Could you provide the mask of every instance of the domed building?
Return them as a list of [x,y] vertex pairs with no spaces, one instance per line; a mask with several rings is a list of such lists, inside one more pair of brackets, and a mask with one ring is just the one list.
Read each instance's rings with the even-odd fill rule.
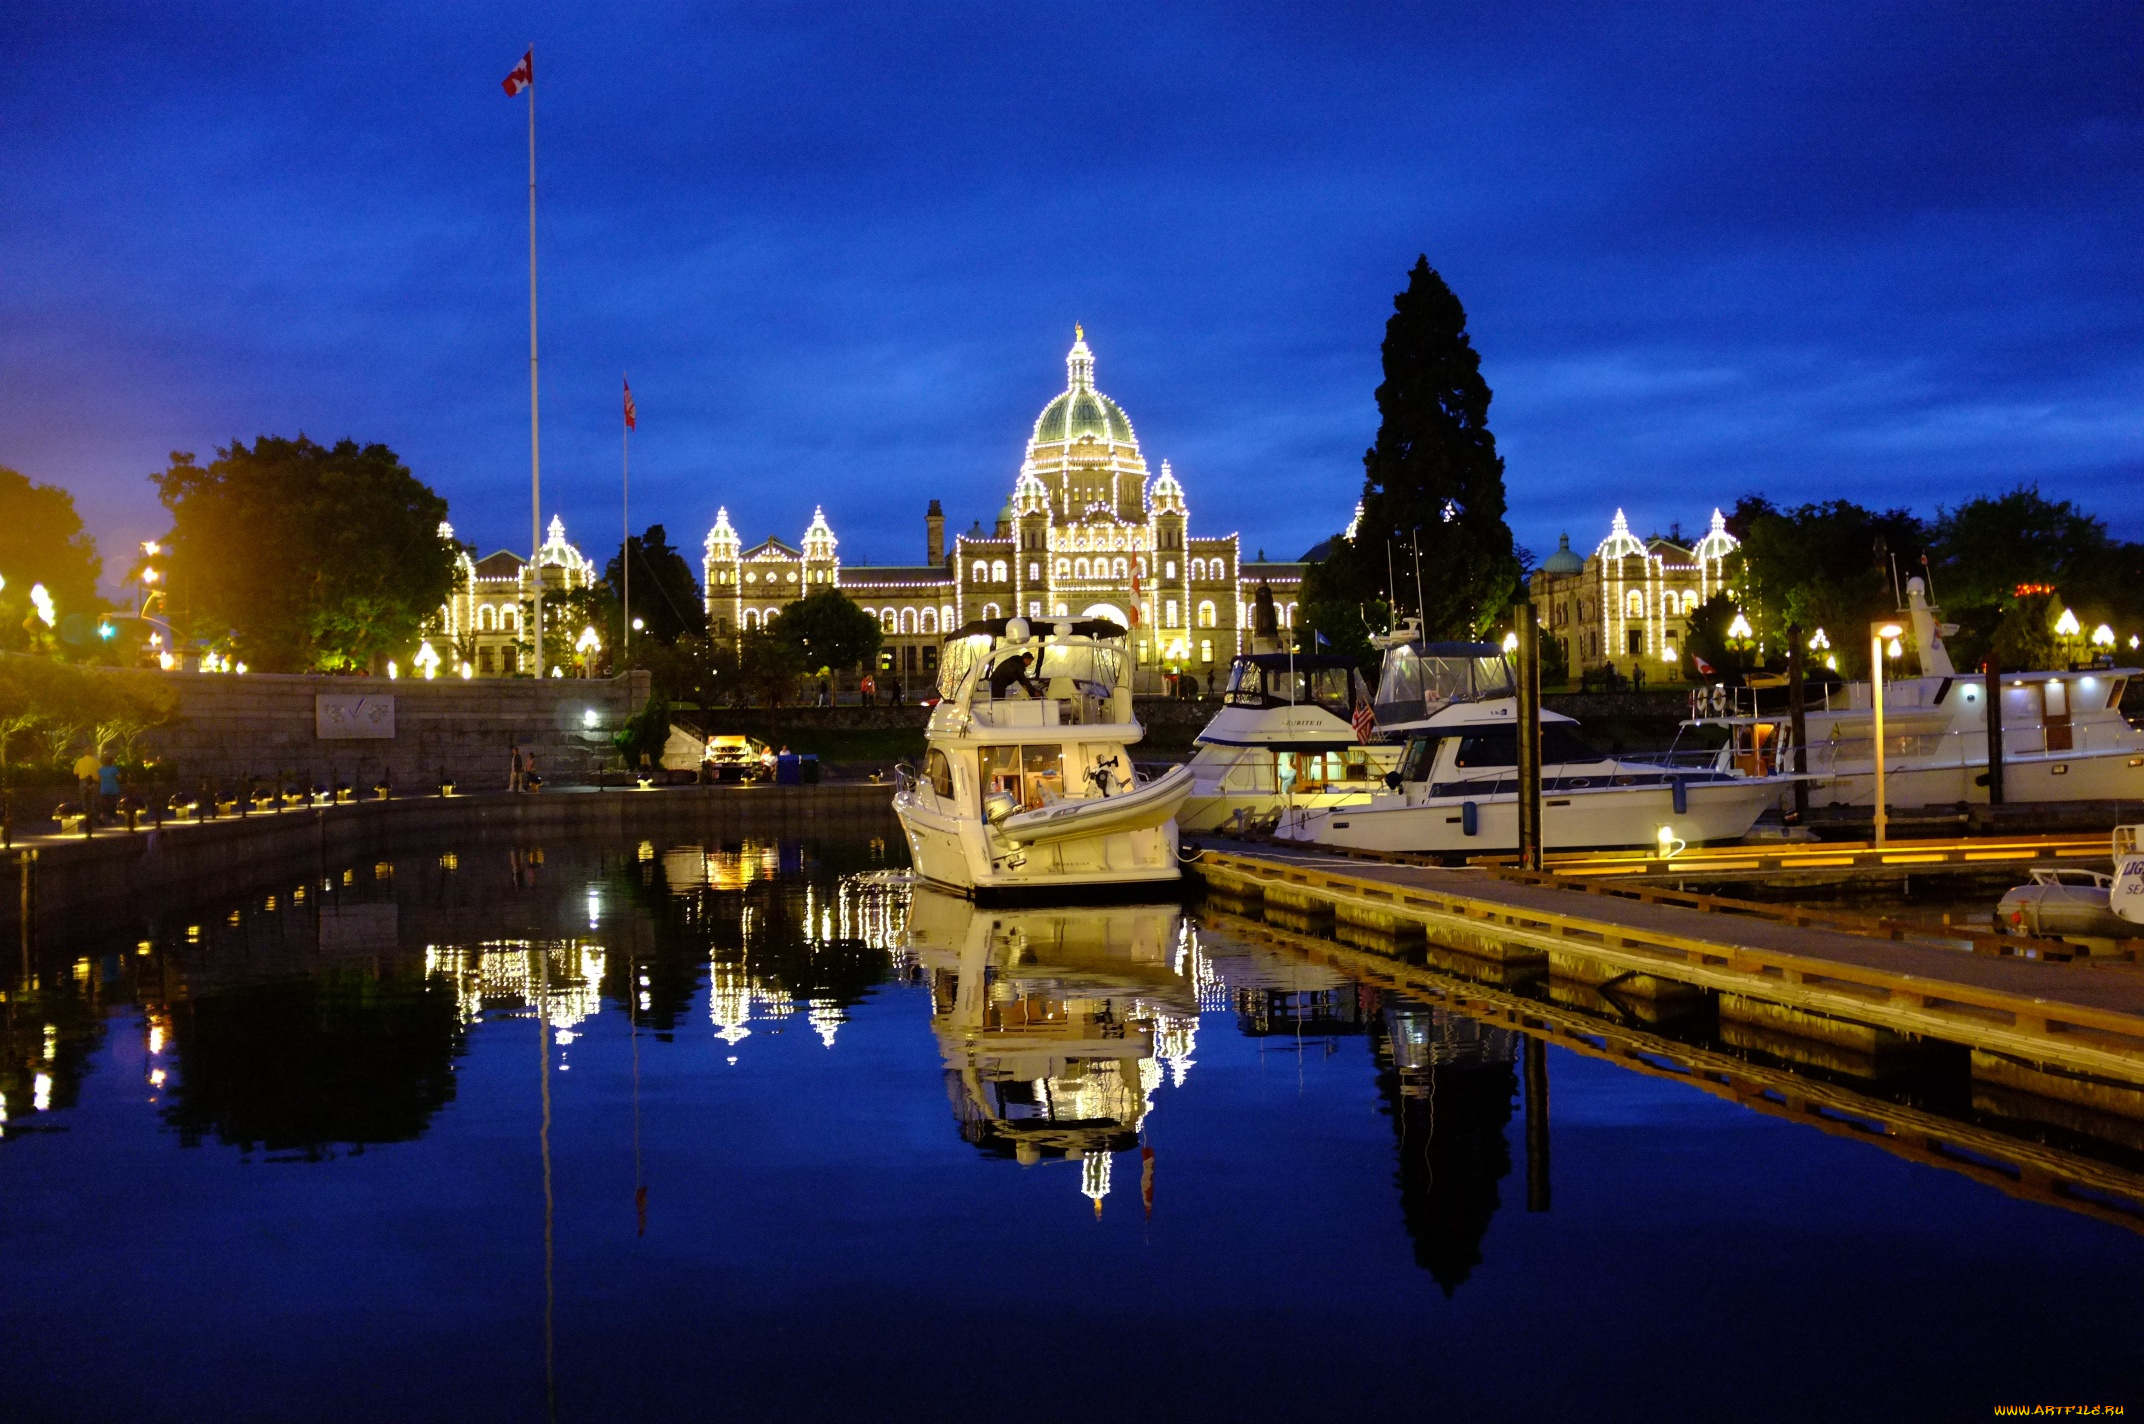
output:
[[1153,477],[1127,413],[1095,385],[1095,356],[1078,328],[1066,361],[1066,388],[1046,404],[1033,425],[1011,493],[988,530],[979,522],[947,546],[942,504],[931,499],[925,521],[925,561],[910,567],[842,564],[833,532],[820,512],[799,548],[772,537],[746,549],[722,509],[705,545],[705,592],[711,629],[728,637],[760,626],[816,583],[831,583],[879,619],[887,635],[880,667],[914,689],[935,675],[938,645],[946,634],[973,620],[1021,615],[1033,619],[1108,617],[1130,629],[1140,691],[1162,692],[1168,674],[1187,673],[1215,683],[1248,637],[1250,605],[1261,580],[1270,586],[1284,625],[1292,627],[1305,563],[1242,559],[1238,535],[1192,536],[1186,492],[1166,461]]
[[1558,549],[1543,561],[1530,582],[1529,595],[1542,611],[1548,634],[1560,640],[1573,678],[1611,664],[1625,677],[1641,666],[1651,681],[1678,677],[1687,643],[1687,620],[1705,601],[1726,588],[1725,559],[1739,546],[1719,509],[1713,511],[1708,532],[1691,547],[1656,535],[1642,542],[1631,532],[1624,511],[1617,509],[1608,536],[1583,560],[1571,548],[1568,534],[1561,535]]

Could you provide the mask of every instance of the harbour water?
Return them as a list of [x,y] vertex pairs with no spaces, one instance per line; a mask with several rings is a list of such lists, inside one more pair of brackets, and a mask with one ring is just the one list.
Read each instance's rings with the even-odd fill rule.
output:
[[[0,1055],[0,1327],[6,1416],[38,1420],[729,1417],[1314,1418],[1392,1412],[1525,1419],[1976,1419],[2005,1404],[2134,1404],[2144,1234],[1650,1074],[1363,983],[1196,906],[987,912],[906,884],[898,845],[859,835],[844,841],[446,842],[169,908],[31,947],[32,988],[10,987]],[[2086,1147],[2134,1165],[2131,1146]]]

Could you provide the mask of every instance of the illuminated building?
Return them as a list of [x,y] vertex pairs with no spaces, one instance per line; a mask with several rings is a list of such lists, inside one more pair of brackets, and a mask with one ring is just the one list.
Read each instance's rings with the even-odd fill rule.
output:
[[942,507],[933,499],[926,515],[925,561],[911,566],[870,566],[842,562],[837,538],[821,507],[795,547],[772,536],[746,547],[723,507],[704,541],[704,589],[710,628],[720,637],[760,628],[790,602],[824,586],[840,590],[879,620],[886,637],[880,667],[912,685],[933,675],[941,637],[970,621],[1019,615],[1041,620],[1102,616],[1131,629],[1142,691],[1155,689],[1164,670],[1216,675],[1247,641],[1258,583],[1270,585],[1283,626],[1293,626],[1304,563],[1244,560],[1237,535],[1192,536],[1186,492],[1166,461],[1153,477],[1126,412],[1094,385],[1095,359],[1081,332],[1067,355],[1067,387],[1044,407],[1033,428],[1010,496],[988,530],[980,522],[947,544]]
[[1690,548],[1658,535],[1642,542],[1631,533],[1624,511],[1617,509],[1609,535],[1582,561],[1571,548],[1567,534],[1531,579],[1530,594],[1549,634],[1561,643],[1572,678],[1612,663],[1627,675],[1636,665],[1656,679],[1676,676],[1686,649],[1688,617],[1726,586],[1725,559],[1740,546],[1715,508],[1708,532]]
[[[514,675],[523,671],[534,650],[524,625],[533,608],[535,584],[531,563],[510,550],[499,550],[478,560],[466,547],[458,556],[455,589],[426,633],[441,635],[454,649],[454,661],[471,663],[477,676]],[[554,620],[554,609],[563,609],[562,596],[591,589],[601,575],[598,566],[567,540],[562,519],[553,516],[539,557],[546,605],[546,656],[553,665],[570,671],[572,634],[580,632]],[[442,536],[452,539],[452,525],[442,524]]]

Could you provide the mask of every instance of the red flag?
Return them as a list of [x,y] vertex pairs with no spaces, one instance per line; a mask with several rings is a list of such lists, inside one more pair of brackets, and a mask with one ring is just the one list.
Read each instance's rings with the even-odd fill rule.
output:
[[637,407],[633,398],[628,380],[624,386],[624,422],[627,430],[637,430]]
[[1703,659],[1693,653],[1692,660],[1697,670],[1703,675],[1709,677],[1715,675],[1715,669]]
[[1140,1149],[1141,1159],[1141,1195],[1146,1217],[1151,1218],[1153,1206],[1153,1194],[1155,1165],[1153,1149],[1149,1146],[1142,1145]]
[[504,92],[510,97],[517,96],[533,82],[533,51],[531,48],[503,81]]
[[1132,577],[1130,588],[1131,599],[1128,616],[1130,624],[1135,628],[1141,624],[1141,579],[1136,571]]

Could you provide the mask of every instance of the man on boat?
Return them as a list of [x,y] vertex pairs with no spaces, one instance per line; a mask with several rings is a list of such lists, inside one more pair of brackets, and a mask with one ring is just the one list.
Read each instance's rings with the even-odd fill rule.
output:
[[989,683],[993,700],[1005,700],[1014,684],[1020,685],[1030,698],[1040,700],[1046,696],[1045,690],[1027,675],[1034,661],[1032,653],[1023,652],[1016,657],[1003,660],[990,672]]

